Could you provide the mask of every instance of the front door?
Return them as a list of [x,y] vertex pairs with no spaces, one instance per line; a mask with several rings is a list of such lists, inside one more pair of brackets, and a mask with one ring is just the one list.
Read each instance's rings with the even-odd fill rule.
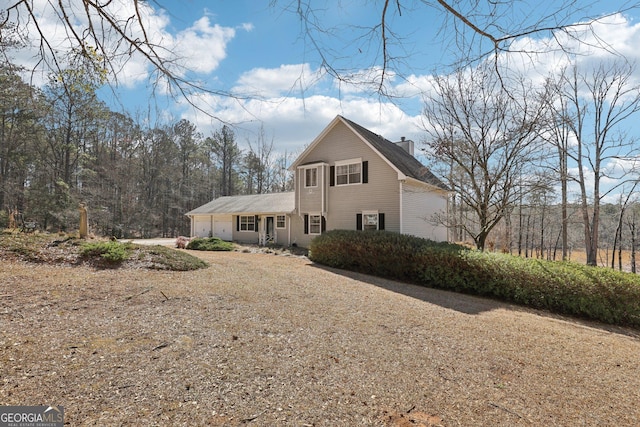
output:
[[267,216],[266,219],[266,243],[274,243],[275,241],[274,224],[274,217],[272,216]]

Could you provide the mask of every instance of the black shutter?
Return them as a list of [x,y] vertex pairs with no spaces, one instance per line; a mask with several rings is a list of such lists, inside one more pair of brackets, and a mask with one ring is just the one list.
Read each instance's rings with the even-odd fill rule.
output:
[[304,216],[304,234],[308,234],[309,232],[309,216],[310,215],[306,214]]
[[321,216],[321,232],[325,232],[326,230],[326,220],[324,216]]
[[385,214],[383,213],[379,213],[378,216],[378,229],[381,230],[385,230]]
[[330,186],[335,186],[335,166],[330,166]]
[[259,229],[258,222],[258,216],[256,216],[258,215],[254,216],[254,231],[257,232],[258,232],[258,227]]
[[356,216],[356,230],[361,230],[363,229],[362,224],[362,214],[360,213],[359,212]]
[[240,231],[240,216],[236,216],[236,231]]
[[368,183],[368,161],[363,161],[362,164],[362,183]]

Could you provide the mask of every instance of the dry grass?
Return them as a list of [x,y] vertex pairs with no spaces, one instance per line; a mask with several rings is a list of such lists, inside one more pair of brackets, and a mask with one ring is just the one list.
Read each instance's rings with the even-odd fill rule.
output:
[[[597,258],[599,267],[611,267],[611,259],[613,255],[612,251],[607,249],[600,249]],[[583,250],[572,250],[569,260],[580,263],[586,263],[586,252]],[[623,271],[631,271],[631,251],[627,250],[622,250],[622,267]],[[615,257],[615,268],[618,269],[619,262],[618,259],[618,253],[616,250]],[[636,254],[636,262],[640,264],[640,254]]]
[[208,269],[185,272],[148,271],[139,269],[109,270],[3,261],[0,273],[0,403],[5,404],[63,404],[68,425],[110,425],[401,426],[640,425],[640,376],[636,375],[640,341],[633,331],[565,319],[478,298],[434,290],[316,266],[303,257],[253,253],[194,253],[211,263]]

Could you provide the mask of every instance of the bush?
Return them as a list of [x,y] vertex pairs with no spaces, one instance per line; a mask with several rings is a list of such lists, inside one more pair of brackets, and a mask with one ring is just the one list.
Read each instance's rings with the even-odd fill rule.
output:
[[232,251],[234,247],[233,243],[225,241],[219,238],[215,237],[208,238],[194,238],[187,244],[186,249],[189,249],[205,251]]
[[128,259],[131,248],[131,243],[122,243],[115,241],[111,241],[107,242],[95,242],[83,244],[79,253],[84,257],[100,257],[109,263],[114,264],[119,263]]
[[311,242],[310,259],[321,264],[419,284],[427,286],[495,298],[557,313],[577,316],[613,324],[640,327],[640,277],[633,274],[572,263],[525,259],[511,255],[481,252],[453,244],[432,242],[428,240],[381,231],[371,232],[335,230],[319,236]]
[[141,253],[141,256],[148,258],[152,267],[151,268],[175,271],[187,271],[205,268],[209,265],[204,261],[188,253],[163,246],[156,245],[145,247],[146,251]]

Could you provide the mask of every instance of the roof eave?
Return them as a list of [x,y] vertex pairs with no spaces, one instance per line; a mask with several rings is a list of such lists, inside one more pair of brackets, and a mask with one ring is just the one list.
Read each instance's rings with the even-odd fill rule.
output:
[[444,194],[448,194],[452,193],[452,191],[430,183],[425,181],[410,177],[405,177],[405,181],[422,186],[426,187],[433,190]]

